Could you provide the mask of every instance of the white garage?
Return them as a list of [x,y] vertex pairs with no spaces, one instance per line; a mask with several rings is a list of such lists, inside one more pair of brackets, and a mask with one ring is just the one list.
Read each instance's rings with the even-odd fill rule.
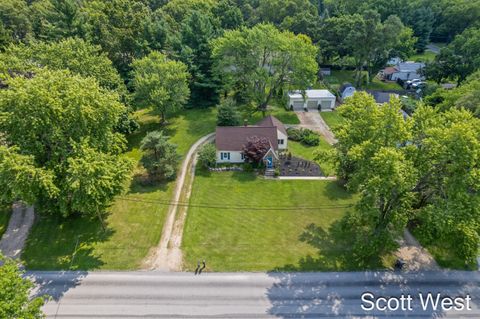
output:
[[288,97],[288,107],[293,110],[298,111],[306,109],[312,110],[327,111],[332,111],[335,107],[336,96],[327,90],[305,90],[302,95],[302,91],[295,91],[289,92]]

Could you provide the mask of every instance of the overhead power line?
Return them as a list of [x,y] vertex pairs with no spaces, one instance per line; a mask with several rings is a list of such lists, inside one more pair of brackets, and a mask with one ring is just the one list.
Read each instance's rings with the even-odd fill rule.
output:
[[329,205],[307,206],[258,206],[236,205],[223,205],[201,204],[193,204],[185,202],[180,201],[174,202],[176,201],[149,200],[130,197],[119,196],[119,199],[127,201],[148,203],[167,206],[174,205],[185,207],[206,208],[232,210],[276,211],[306,210],[323,210],[343,208],[349,208],[353,207],[353,204],[337,205]]

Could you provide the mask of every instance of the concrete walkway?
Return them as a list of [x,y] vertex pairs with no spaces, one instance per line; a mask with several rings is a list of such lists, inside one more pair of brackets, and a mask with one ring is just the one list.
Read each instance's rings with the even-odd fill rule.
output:
[[333,181],[337,180],[336,176],[326,176],[328,177],[322,176],[280,176],[275,179],[284,180],[316,180]]
[[34,211],[33,206],[25,207],[22,203],[13,203],[12,212],[7,230],[3,235],[0,241],[0,250],[4,256],[16,259],[20,258],[24,245],[34,221]]
[[323,136],[328,143],[332,145],[338,142],[331,130],[323,119],[318,111],[313,110],[308,112],[300,111],[295,111],[301,123],[300,125],[292,125],[289,127],[299,127],[309,129],[318,133]]
[[[162,231],[162,235],[159,244],[153,253],[148,257],[144,263],[144,268],[152,270],[171,271],[182,271],[182,261],[181,242],[183,234],[184,223],[186,215],[187,207],[182,207],[181,214],[177,220],[179,208],[178,202],[182,201],[188,201],[190,191],[193,178],[188,179],[189,185],[184,185],[189,171],[193,177],[195,167],[196,157],[196,153],[200,146],[213,139],[216,133],[211,133],[201,138],[194,144],[190,148],[183,162],[180,170],[178,176],[173,194],[172,202],[167,213],[166,221]],[[182,194],[186,194],[186,197],[182,199]]]

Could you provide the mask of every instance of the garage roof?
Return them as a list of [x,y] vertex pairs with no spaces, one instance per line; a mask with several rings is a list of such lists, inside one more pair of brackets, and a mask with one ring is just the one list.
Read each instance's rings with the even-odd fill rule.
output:
[[[310,99],[311,98],[324,98],[335,99],[335,95],[333,95],[330,91],[326,90],[305,90],[306,97]],[[291,98],[303,98],[302,93],[302,91],[298,90],[296,91],[292,91],[287,94]]]

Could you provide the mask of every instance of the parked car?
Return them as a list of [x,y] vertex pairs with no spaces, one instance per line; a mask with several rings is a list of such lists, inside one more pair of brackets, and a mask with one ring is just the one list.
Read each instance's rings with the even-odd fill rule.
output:
[[409,86],[419,82],[423,82],[422,81],[421,79],[414,79],[406,81],[405,80],[405,84]]
[[414,82],[416,83],[411,84],[411,86],[413,89],[424,88],[426,86],[426,82],[420,81],[418,82]]

